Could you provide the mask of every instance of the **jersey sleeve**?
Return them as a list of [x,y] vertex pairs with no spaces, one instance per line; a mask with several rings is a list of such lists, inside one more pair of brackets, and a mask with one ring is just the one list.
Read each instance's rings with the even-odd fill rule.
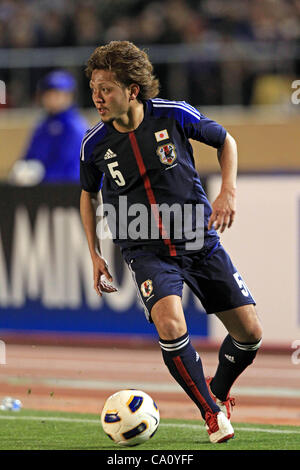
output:
[[82,189],[88,192],[97,192],[101,189],[103,181],[104,175],[95,165],[92,161],[88,162],[81,161],[80,162],[80,181]]
[[80,155],[80,183],[82,189],[88,192],[98,192],[102,187],[103,179],[104,175],[102,171],[97,167],[93,159],[93,154],[95,143],[92,138],[96,133],[97,127],[94,128],[86,132],[81,144]]
[[201,113],[195,108],[188,104],[184,102],[181,106],[179,115],[181,123],[187,137],[198,141],[206,144],[213,147],[218,148],[223,145],[226,137],[227,132],[225,128],[221,125]]

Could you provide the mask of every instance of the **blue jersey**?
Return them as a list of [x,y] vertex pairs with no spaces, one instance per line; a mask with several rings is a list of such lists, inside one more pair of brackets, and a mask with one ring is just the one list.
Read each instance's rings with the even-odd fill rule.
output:
[[72,107],[62,112],[53,115],[49,115],[40,122],[34,131],[32,136],[24,158],[26,160],[34,159],[38,160],[43,164],[45,171],[43,182],[79,182],[79,158],[81,142],[84,135],[88,128],[88,124],[75,107]]
[[[137,129],[128,133],[118,132],[111,123],[100,122],[87,132],[82,142],[81,151],[80,173],[82,189],[89,192],[97,192],[102,188],[104,205],[115,208],[115,215],[108,220],[114,240],[123,250],[139,248],[150,250],[166,255],[176,256],[184,253],[203,250],[203,246],[211,246],[218,241],[217,231],[207,229],[208,221],[212,210],[195,167],[193,152],[189,139],[193,139],[218,149],[224,142],[227,132],[222,126],[202,114],[189,104],[179,101],[170,101],[156,98],[144,102],[144,119]],[[148,207],[149,220],[141,219],[140,236],[136,237],[136,231],[129,229],[137,226],[139,221],[137,215],[141,207]],[[168,212],[170,222],[167,227],[161,207],[175,209]],[[194,238],[203,239],[203,244],[189,243]],[[184,229],[180,231],[180,225],[186,221]],[[157,229],[153,236],[153,223]],[[200,218],[196,216],[198,207]],[[180,218],[179,227],[177,223]]]

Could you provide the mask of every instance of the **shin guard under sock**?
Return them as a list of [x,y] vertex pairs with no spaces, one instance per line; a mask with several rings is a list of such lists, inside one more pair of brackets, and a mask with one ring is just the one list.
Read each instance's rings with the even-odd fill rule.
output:
[[222,401],[226,400],[230,390],[234,382],[237,378],[253,361],[261,344],[261,340],[255,343],[242,343],[237,341],[229,335],[227,335],[223,342],[219,351],[219,364],[215,375],[210,383],[210,387],[213,394]]
[[169,340],[159,339],[159,343],[161,348],[164,361],[174,379],[178,382],[188,395],[195,403],[199,409],[204,420],[206,412],[214,413],[220,410],[211,397],[207,388],[200,357],[191,344],[188,333],[174,340]]

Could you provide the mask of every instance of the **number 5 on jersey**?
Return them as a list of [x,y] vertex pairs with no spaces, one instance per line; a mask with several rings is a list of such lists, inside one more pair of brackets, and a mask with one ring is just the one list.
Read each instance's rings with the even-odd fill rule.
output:
[[118,167],[118,162],[116,161],[108,164],[108,168],[112,177],[118,186],[123,186],[125,185],[125,181],[123,176],[120,170],[114,168],[117,167]]

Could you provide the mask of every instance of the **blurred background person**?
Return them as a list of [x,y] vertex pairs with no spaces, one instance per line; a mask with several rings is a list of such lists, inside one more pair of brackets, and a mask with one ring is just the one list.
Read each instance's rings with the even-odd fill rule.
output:
[[89,126],[85,118],[81,115],[74,102],[76,85],[74,77],[66,71],[56,70],[46,75],[38,84],[38,95],[45,114],[41,120],[34,129],[26,150],[22,158],[15,163],[8,177],[11,183],[22,185],[30,185],[42,183],[55,183],[66,182],[75,183],[79,181],[79,158],[81,141],[85,132]]

